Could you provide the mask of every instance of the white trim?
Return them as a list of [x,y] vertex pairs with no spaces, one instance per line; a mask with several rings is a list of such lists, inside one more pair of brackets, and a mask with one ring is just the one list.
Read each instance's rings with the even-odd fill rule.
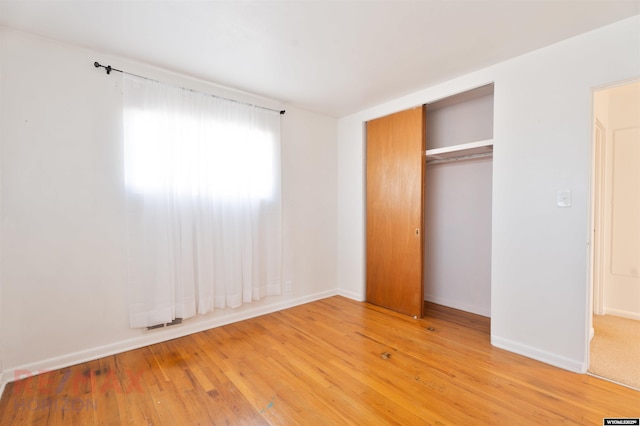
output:
[[491,340],[491,344],[496,347],[536,360],[564,369],[578,373],[587,373],[587,368],[585,363],[577,360],[574,360],[548,352],[540,350],[530,346],[492,335]]
[[0,372],[0,399],[3,395],[3,393],[6,386],[10,381],[6,376],[7,375],[3,372]]
[[338,289],[337,292],[338,295],[351,299],[358,302],[362,302],[366,301],[366,298],[364,294],[356,292],[350,291],[351,290]]
[[610,315],[629,319],[634,320],[640,320],[640,313],[620,310],[607,308],[605,306],[605,315]]
[[35,375],[45,372],[60,369],[112,355],[159,343],[214,328],[241,321],[334,296],[338,294],[335,289],[321,292],[263,306],[248,309],[222,317],[190,324],[186,322],[179,327],[171,328],[166,328],[157,333],[145,333],[135,338],[76,352],[23,365],[12,368],[8,371],[4,371],[0,377],[0,390],[4,390],[6,384],[13,381],[15,377],[7,376],[9,372],[14,376],[16,371],[21,370],[28,371]]
[[[593,314],[600,315],[604,314],[604,296],[605,244],[604,240],[605,234],[605,214],[604,203],[605,195],[606,147],[607,141],[606,134],[607,130],[595,115],[594,111],[592,152],[591,203],[590,217],[591,227],[588,238],[590,242],[590,277],[591,283],[590,287],[592,302],[590,309]],[[595,92],[592,92],[592,108],[595,108]],[[596,215],[599,219],[596,224]],[[600,138],[598,138],[598,132],[600,132]]]

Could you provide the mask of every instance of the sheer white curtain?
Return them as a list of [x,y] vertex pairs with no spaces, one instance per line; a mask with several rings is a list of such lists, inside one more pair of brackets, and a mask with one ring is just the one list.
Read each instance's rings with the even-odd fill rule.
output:
[[127,261],[131,327],[145,327],[209,312],[217,308],[233,307],[281,292],[280,118],[278,113],[141,78],[124,75],[124,137],[127,243]]

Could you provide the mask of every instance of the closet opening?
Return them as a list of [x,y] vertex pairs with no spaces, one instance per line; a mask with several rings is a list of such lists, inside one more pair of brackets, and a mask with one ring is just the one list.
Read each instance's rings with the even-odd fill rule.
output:
[[426,125],[426,162],[424,186],[424,296],[425,301],[489,317],[491,310],[491,246],[494,89],[493,83],[439,100],[425,105]]

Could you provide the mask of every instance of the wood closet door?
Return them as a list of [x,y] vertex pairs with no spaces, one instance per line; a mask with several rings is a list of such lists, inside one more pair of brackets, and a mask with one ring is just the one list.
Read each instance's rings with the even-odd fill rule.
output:
[[423,271],[423,203],[425,156],[425,116],[423,107],[418,107],[367,122],[366,128],[367,136],[366,161],[366,298],[368,302],[411,316],[422,317],[424,304]]

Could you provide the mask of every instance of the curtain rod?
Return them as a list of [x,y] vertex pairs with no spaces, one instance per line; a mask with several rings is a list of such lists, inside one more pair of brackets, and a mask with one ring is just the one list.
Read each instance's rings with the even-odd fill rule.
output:
[[[104,68],[107,74],[109,74],[113,71],[153,81],[161,83],[159,80],[152,79],[139,75],[131,73],[121,70],[114,68],[110,65],[105,66],[96,61],[94,63],[94,67],[99,68]],[[284,115],[287,111],[283,110],[274,109],[258,105],[248,103],[220,96],[209,94],[210,96],[221,99],[262,109],[270,111],[279,112],[280,115]],[[194,90],[182,87],[182,89],[189,90],[193,92],[198,92]]]

